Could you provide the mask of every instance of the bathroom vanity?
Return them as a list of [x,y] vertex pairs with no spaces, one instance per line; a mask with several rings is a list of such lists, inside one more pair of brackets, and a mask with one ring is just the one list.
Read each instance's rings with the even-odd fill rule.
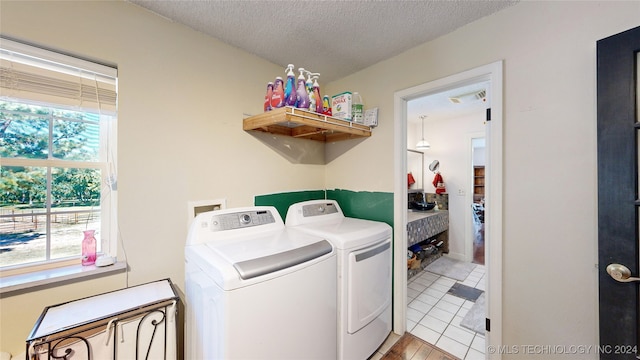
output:
[[438,210],[422,211],[408,210],[407,221],[407,245],[409,249],[417,245],[424,250],[416,253],[416,258],[409,267],[408,274],[409,279],[422,271],[428,265],[440,257],[449,252],[448,233],[449,223],[449,214],[448,210]]

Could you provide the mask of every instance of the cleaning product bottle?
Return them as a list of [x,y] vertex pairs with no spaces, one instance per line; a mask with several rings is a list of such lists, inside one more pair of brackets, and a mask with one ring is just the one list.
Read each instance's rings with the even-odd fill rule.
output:
[[282,77],[277,76],[275,81],[274,83],[273,94],[271,100],[271,106],[273,109],[283,107],[285,102],[284,94],[283,81]]
[[312,73],[306,70],[307,78],[305,85],[306,89],[309,99],[309,106],[308,110],[313,111],[315,111],[316,107],[316,104],[315,99],[313,95],[313,86]]
[[311,109],[314,111],[318,113],[323,113],[323,107],[322,98],[320,94],[320,87],[318,82],[318,78],[320,75],[320,73],[315,73],[313,77],[314,82],[313,85],[313,97],[315,101],[315,109]]
[[287,79],[284,92],[285,102],[285,106],[296,106],[297,98],[295,86],[295,75],[293,71],[294,65],[290,63],[287,67]]
[[306,88],[304,75],[303,74],[305,70],[304,68],[299,68],[300,75],[298,76],[297,83],[296,91],[297,99],[296,107],[303,109],[308,109],[310,100]]
[[330,97],[328,95],[324,95],[323,97],[322,106],[322,114],[329,116],[332,116],[331,101]]
[[352,121],[359,124],[363,124],[364,122],[364,108],[362,99],[359,93],[357,92],[353,92],[352,97]]
[[316,106],[316,102],[315,98],[312,93],[309,97],[309,106],[308,110],[314,112],[315,112]]
[[307,78],[305,83],[305,87],[308,94],[312,94],[313,90],[313,83],[312,76],[313,74],[309,71],[305,71]]
[[264,105],[264,111],[266,112],[272,110],[271,104],[271,100],[273,93],[273,86],[274,86],[273,82],[268,82],[266,96],[265,94]]

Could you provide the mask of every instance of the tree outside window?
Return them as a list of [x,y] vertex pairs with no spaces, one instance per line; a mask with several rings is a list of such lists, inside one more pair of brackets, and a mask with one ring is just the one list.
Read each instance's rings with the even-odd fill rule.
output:
[[78,111],[32,103],[0,100],[0,267],[14,266],[61,259],[80,257],[81,252],[82,230],[94,229],[99,237],[101,225],[101,198],[105,192],[106,158],[101,152],[102,129],[101,122],[110,119],[97,113]]

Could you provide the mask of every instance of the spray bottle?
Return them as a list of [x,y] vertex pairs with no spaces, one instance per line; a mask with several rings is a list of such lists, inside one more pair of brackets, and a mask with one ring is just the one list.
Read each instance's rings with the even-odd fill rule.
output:
[[318,79],[320,75],[320,73],[314,73],[313,76],[313,97],[315,101],[315,109],[311,109],[314,111],[318,113],[323,113],[323,105],[322,98],[320,94],[320,87],[318,81]]
[[299,68],[300,75],[298,76],[297,83],[296,91],[297,99],[296,107],[303,109],[308,109],[310,100],[309,96],[306,89],[305,83],[305,79],[303,74],[306,70],[303,68]]
[[271,100],[273,93],[273,82],[268,82],[266,96],[265,94],[264,105],[264,111],[266,112],[272,110],[271,104]]
[[271,107],[275,109],[275,108],[279,108],[284,106],[285,102],[284,93],[283,83],[283,79],[282,78],[278,76],[276,79],[274,83],[273,94],[271,100]]
[[295,75],[293,71],[294,65],[290,63],[287,67],[287,73],[286,71],[287,79],[284,92],[285,106],[296,106],[297,98],[295,84]]

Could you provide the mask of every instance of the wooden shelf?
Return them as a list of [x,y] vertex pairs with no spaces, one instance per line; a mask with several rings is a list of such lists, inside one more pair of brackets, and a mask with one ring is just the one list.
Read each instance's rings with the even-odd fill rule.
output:
[[485,193],[485,166],[474,166],[474,202],[481,202],[484,197]]
[[359,138],[371,137],[371,127],[336,118],[319,114],[312,112],[287,106],[243,119],[243,129],[246,131],[258,131],[319,141],[330,142]]

